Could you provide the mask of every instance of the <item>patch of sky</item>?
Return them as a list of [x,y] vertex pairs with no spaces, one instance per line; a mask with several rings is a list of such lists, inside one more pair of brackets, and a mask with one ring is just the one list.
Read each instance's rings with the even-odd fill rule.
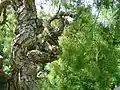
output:
[[[58,8],[59,7],[56,7],[52,6],[52,2],[49,0],[35,0],[35,2],[38,14],[40,11],[43,11],[47,14],[53,15],[57,12]],[[91,7],[92,14],[96,17],[97,17],[97,21],[100,22],[107,24],[110,24],[111,20],[110,22],[103,14],[102,11],[98,10],[94,5],[93,2],[94,4],[94,0],[83,0],[84,4],[86,7],[89,6]],[[73,19],[69,18],[70,21]]]

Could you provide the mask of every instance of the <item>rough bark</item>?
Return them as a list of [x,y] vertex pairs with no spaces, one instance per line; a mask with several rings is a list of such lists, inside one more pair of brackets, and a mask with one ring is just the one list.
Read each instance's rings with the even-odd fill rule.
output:
[[40,90],[36,83],[36,64],[31,60],[27,57],[28,48],[36,42],[37,23],[37,18],[35,4],[34,0],[12,0],[12,2],[14,9],[16,12],[18,16],[18,23],[15,30],[17,33],[14,38],[12,43],[11,56],[11,65],[12,73],[11,78],[12,78],[10,90]]

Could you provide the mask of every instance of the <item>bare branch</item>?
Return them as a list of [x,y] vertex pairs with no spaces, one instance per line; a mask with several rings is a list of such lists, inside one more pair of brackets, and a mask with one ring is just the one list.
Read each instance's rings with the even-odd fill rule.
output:
[[60,27],[59,27],[61,31],[61,28],[65,27],[64,26],[63,23],[64,25],[64,17],[67,16],[72,17],[73,19],[74,15],[69,12],[58,11],[55,15],[48,20],[46,26],[49,31],[52,31],[54,29],[51,24],[51,22],[55,20],[56,19],[58,19],[61,23],[59,24],[63,24],[61,25],[63,26],[59,25],[57,26],[62,26]]
[[[50,43],[50,45],[55,45],[59,46],[58,43],[58,37],[61,36],[62,33],[64,29],[66,23],[65,22],[65,16],[68,16],[73,17],[74,15],[69,12],[64,12],[60,11],[60,7],[58,11],[53,17],[52,17],[47,21],[46,26],[46,27],[49,31],[50,35],[49,34],[47,35],[46,36],[45,42],[46,41]],[[54,19],[58,19],[58,25],[56,26],[57,28],[52,27],[51,22],[52,24],[52,21],[56,20]]]
[[5,24],[7,17],[6,12],[6,8],[4,8],[3,11],[3,19],[1,23],[0,24],[1,25]]
[[42,63],[46,63],[54,61],[54,60],[56,57],[55,56],[50,54],[46,52],[42,52],[38,50],[33,50],[29,52],[28,53],[27,55],[30,60],[36,63],[39,63],[37,62]]

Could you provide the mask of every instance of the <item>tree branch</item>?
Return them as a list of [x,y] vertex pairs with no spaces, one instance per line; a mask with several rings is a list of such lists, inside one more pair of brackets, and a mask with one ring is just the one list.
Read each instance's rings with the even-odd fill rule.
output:
[[[40,48],[40,49],[29,51],[29,53],[27,55],[29,59],[34,60],[34,62],[38,63],[38,62],[42,63],[46,63],[54,61],[60,51],[59,45],[58,42],[58,37],[61,36],[62,33],[64,29],[65,25],[65,16],[70,16],[71,18],[72,14],[64,12],[60,12],[58,11],[57,13],[46,22],[46,26],[49,31],[49,35],[47,32],[45,34],[47,34],[42,36],[44,37],[40,37],[40,39],[44,39],[43,41],[45,42],[40,42],[40,45],[39,44],[38,47],[40,46]],[[55,20],[56,19],[60,20],[59,21],[58,23],[59,23],[57,27],[58,27],[57,29],[53,28],[51,24],[51,22]],[[51,49],[49,48],[50,46],[51,48]],[[43,34],[45,33],[41,33]]]
[[39,63],[37,62],[42,63],[46,63],[54,61],[56,57],[55,55],[52,55],[46,52],[44,52],[37,50],[33,50],[29,52],[28,53],[27,55],[30,60],[36,63]]

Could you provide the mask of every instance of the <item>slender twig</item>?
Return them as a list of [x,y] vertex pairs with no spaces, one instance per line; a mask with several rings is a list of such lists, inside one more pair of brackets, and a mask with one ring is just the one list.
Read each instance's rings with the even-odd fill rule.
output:
[[11,32],[12,30],[6,22],[5,24],[10,30]]

